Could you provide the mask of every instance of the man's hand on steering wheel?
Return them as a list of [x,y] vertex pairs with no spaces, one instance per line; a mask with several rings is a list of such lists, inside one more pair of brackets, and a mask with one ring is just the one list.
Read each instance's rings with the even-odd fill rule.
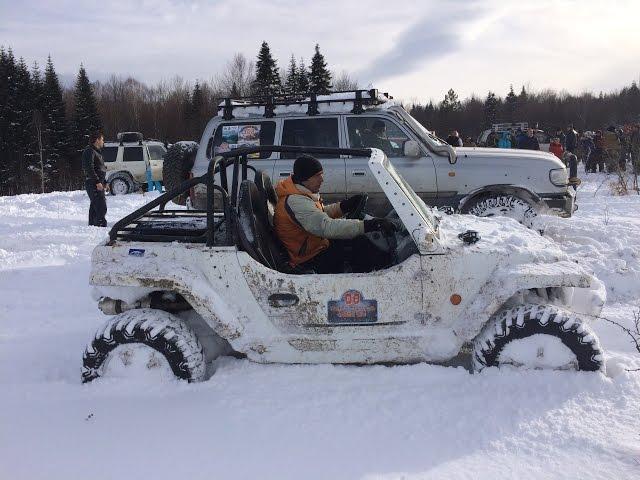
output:
[[378,231],[382,232],[387,235],[390,235],[400,230],[397,224],[391,220],[386,218],[372,218],[374,219],[364,220],[364,230],[366,234],[371,232]]
[[350,197],[340,202],[340,208],[343,215],[346,215],[354,212],[355,209],[360,205],[364,198],[366,194],[358,194]]

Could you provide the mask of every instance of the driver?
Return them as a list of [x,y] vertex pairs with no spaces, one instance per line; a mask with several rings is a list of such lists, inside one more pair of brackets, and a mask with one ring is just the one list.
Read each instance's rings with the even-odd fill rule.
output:
[[314,156],[303,155],[294,160],[293,175],[279,182],[276,187],[278,198],[274,216],[274,226],[277,235],[287,249],[292,266],[313,270],[317,273],[344,273],[344,262],[348,259],[354,271],[369,271],[382,264],[381,260],[382,252],[377,256],[370,253],[365,256],[370,244],[362,234],[379,230],[390,235],[398,229],[395,223],[385,218],[373,218],[368,220],[348,219],[338,218],[356,209],[365,195],[359,194],[337,203],[324,206],[318,193],[323,182],[323,166]]
[[392,156],[393,149],[390,141],[387,136],[385,122],[377,118],[372,124],[370,129],[365,129],[363,133],[363,145],[367,148],[377,148],[383,151],[388,156]]

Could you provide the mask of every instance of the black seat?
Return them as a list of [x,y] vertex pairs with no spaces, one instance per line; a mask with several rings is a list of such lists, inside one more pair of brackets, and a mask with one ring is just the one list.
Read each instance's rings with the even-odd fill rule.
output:
[[286,273],[293,273],[288,261],[288,254],[275,234],[269,221],[264,198],[253,181],[245,180],[240,183],[238,205],[238,236],[242,248],[256,260],[268,267]]
[[269,176],[261,170],[256,170],[255,181],[256,186],[261,195],[266,214],[270,225],[273,227],[273,221],[277,199],[277,194]]

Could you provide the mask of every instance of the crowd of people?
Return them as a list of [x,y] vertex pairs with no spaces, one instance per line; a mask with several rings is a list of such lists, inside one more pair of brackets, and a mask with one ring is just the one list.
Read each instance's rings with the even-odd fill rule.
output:
[[[586,172],[611,172],[626,171],[628,163],[635,167],[635,171],[640,170],[640,123],[618,127],[612,125],[605,129],[592,131],[588,130],[577,132],[572,125],[568,125],[566,129],[557,129],[551,138],[548,150],[562,160],[570,169],[570,177],[577,178],[577,165],[582,160]],[[488,135],[484,146],[496,148],[513,148],[533,150],[540,150],[540,144],[534,129],[523,130],[519,128],[515,130],[511,129],[504,131],[491,131]],[[469,146],[477,146],[470,137],[463,143],[458,131],[452,131],[447,138],[447,142],[454,147]]]

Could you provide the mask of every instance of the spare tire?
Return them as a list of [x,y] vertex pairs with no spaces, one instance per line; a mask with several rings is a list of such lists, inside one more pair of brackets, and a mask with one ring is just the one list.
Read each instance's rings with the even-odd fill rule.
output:
[[[184,181],[189,179],[189,175],[193,167],[198,149],[198,143],[190,141],[182,141],[174,144],[169,148],[164,156],[163,163],[163,183],[167,192],[180,186]],[[180,205],[185,205],[188,196],[188,192],[173,198],[173,202]]]

